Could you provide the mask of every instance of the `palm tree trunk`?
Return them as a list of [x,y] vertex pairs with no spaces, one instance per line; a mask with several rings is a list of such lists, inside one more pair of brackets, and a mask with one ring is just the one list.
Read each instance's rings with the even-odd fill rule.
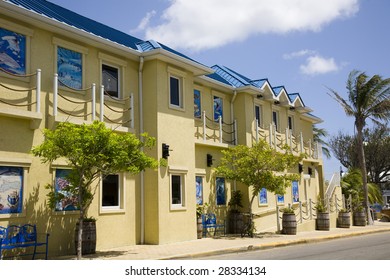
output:
[[368,195],[367,174],[366,164],[364,151],[363,134],[363,130],[364,124],[358,121],[356,122],[357,134],[358,156],[362,175],[363,187],[364,201],[364,205],[367,215],[368,224],[372,226],[373,222],[370,211],[369,206]]

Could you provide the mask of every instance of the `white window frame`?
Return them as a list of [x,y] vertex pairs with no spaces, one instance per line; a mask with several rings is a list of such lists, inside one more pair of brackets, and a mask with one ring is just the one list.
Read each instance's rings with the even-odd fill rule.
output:
[[124,212],[125,206],[125,190],[124,186],[125,182],[125,175],[122,173],[118,173],[116,174],[109,174],[112,175],[117,175],[118,177],[118,205],[112,206],[103,206],[103,182],[104,184],[103,178],[101,178],[100,187],[100,213]]
[[[262,105],[258,104],[255,104],[254,108],[254,112],[255,120],[257,123],[259,128],[262,128],[263,126],[263,115],[262,117],[263,110]],[[257,114],[256,116],[257,111],[256,113],[257,107],[259,111],[259,119],[257,119]]]
[[[187,199],[186,194],[186,184],[188,169],[179,167],[170,167],[169,170],[169,196],[170,194],[169,200],[170,206],[170,210],[185,210],[186,208],[186,203]],[[172,182],[173,184],[172,176],[180,176],[180,185],[181,203],[179,204],[173,203],[173,197]]]
[[101,85],[103,85],[103,65],[118,69],[118,96],[116,97],[113,96],[112,98],[110,96],[104,95],[104,98],[112,100],[113,99],[111,98],[123,99],[124,97],[124,81],[125,81],[124,77],[125,69],[127,66],[127,62],[123,60],[101,52],[98,55],[99,61],[100,59],[99,65],[100,77]]
[[[186,110],[185,109],[185,93],[184,95],[186,73],[177,69],[168,66],[168,99],[169,108],[172,109],[182,111]],[[171,78],[177,79],[179,84],[178,86],[179,94],[179,103],[178,105],[174,104],[171,103]]]
[[[292,133],[294,130],[295,125],[294,122],[294,117],[292,115],[288,115],[287,124],[288,128]],[[290,126],[290,119],[291,121],[291,129]]]
[[[272,124],[275,125],[275,128],[277,132],[280,132],[280,126],[279,115],[279,111],[275,110],[272,110]],[[274,120],[274,113],[276,116],[276,120]]]

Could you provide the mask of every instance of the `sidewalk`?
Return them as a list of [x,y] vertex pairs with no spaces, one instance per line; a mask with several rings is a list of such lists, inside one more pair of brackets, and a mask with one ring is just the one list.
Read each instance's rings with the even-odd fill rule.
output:
[[[332,239],[388,231],[390,234],[390,222],[385,222],[375,221],[374,225],[362,227],[352,226],[349,228],[331,228],[330,231],[316,231],[298,232],[297,235],[286,235],[271,233],[263,233],[253,238],[234,236],[226,236],[211,238],[205,238],[189,241],[160,245],[137,245],[117,248],[109,250],[102,250],[93,255],[87,255],[83,259],[92,260],[165,260],[207,256],[211,256],[215,255],[215,259],[218,260],[218,254],[241,252],[251,250],[257,250],[297,244],[317,242]],[[76,259],[75,255],[66,257],[60,257],[57,259],[66,260]]]

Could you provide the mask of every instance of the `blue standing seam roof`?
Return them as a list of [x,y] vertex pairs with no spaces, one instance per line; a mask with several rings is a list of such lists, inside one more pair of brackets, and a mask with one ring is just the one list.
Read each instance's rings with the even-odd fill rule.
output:
[[172,49],[167,46],[151,40],[149,41],[144,41],[140,39],[86,17],[45,0],[4,0],[7,2],[44,16],[86,32],[119,44],[140,52],[140,53],[160,48],[194,62],[200,65],[204,66],[204,65],[177,51]]

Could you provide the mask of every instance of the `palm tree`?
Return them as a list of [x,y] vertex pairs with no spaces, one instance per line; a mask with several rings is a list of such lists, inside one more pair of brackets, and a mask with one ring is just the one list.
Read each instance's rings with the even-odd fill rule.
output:
[[367,174],[365,158],[363,146],[363,130],[366,125],[367,120],[370,119],[376,123],[380,123],[383,121],[388,122],[390,117],[390,79],[383,79],[380,75],[375,75],[370,78],[363,72],[355,70],[350,72],[347,82],[348,101],[339,95],[335,90],[329,89],[331,92],[330,96],[336,100],[343,108],[347,116],[351,116],[355,118],[355,124],[357,135],[357,150],[360,168],[362,172],[364,203],[368,216],[368,223],[373,224],[371,216],[369,212],[368,189],[367,182]]
[[323,139],[327,137],[328,137],[328,133],[326,129],[322,128],[319,128],[315,126],[313,126],[313,141],[321,144],[323,154],[329,159],[331,156],[328,146],[330,145]]

